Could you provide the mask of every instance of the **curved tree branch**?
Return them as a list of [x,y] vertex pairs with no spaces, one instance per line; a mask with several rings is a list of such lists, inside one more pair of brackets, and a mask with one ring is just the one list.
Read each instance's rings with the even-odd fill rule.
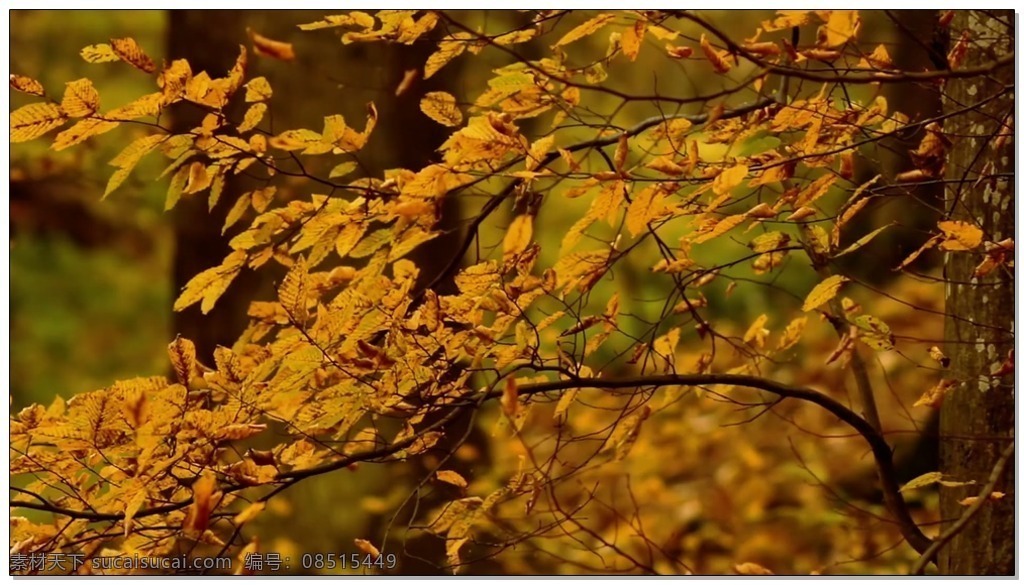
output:
[[912,575],[922,575],[927,565],[934,562],[941,549],[966,527],[973,517],[977,515],[989,499],[1004,471],[1015,449],[1015,445],[1011,442],[1003,451],[992,470],[986,484],[975,501],[946,532],[940,534],[924,552],[914,565],[910,573]]
[[[762,390],[783,398],[791,398],[815,404],[826,410],[851,427],[867,441],[875,459],[887,506],[894,517],[903,536],[916,551],[924,555],[933,543],[920,529],[911,517],[896,480],[891,449],[881,434],[863,418],[836,400],[818,391],[809,388],[792,386],[757,376],[730,374],[666,374],[660,375],[607,378],[573,378],[519,386],[518,395],[523,396],[561,391],[577,388],[590,388],[610,390],[623,390],[647,387],[723,385],[738,386]],[[504,392],[495,388],[468,395],[462,402],[451,404],[451,410],[434,423],[402,441],[371,451],[346,457],[314,467],[279,474],[278,479],[287,482],[276,491],[281,491],[303,479],[344,468],[354,463],[373,460],[391,455],[407,447],[423,432],[441,429],[463,409],[479,407],[483,402],[500,398]],[[78,519],[97,521],[117,521],[124,519],[124,513],[93,513],[28,502],[11,502],[10,507],[41,510]],[[193,503],[191,498],[181,502],[138,511],[134,517],[140,518],[182,509]],[[224,492],[235,492],[250,486],[235,485],[226,488]]]
[[[850,426],[868,442],[876,462],[886,504],[896,521],[903,536],[916,551],[923,553],[931,544],[931,540],[923,534],[911,516],[905,501],[900,493],[890,447],[878,430],[862,417],[841,403],[818,391],[808,388],[791,386],[757,376],[728,374],[666,374],[662,375],[611,378],[577,378],[519,386],[518,390],[519,396],[559,391],[574,388],[594,388],[611,390],[641,387],[687,386],[710,385],[716,384],[740,386],[762,390],[783,398],[792,398],[812,403],[823,408]],[[501,395],[501,391],[490,390],[487,399],[497,398]]]

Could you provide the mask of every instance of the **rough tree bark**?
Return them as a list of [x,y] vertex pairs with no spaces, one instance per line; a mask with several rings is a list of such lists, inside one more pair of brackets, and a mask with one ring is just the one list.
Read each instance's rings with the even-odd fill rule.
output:
[[[1007,441],[1014,441],[1014,392],[1012,375],[994,376],[1014,343],[1014,269],[1000,268],[982,279],[972,277],[981,255],[960,252],[948,254],[945,262],[946,292],[946,349],[951,362],[949,375],[961,381],[960,386],[946,397],[941,409],[941,471],[955,480],[974,480],[983,486]],[[1014,236],[1014,151],[1011,137],[996,151],[997,137],[1014,108],[1014,68],[1006,67],[989,76],[949,81],[946,87],[946,112],[955,111],[997,94],[1000,98],[972,111],[950,118],[943,129],[953,142],[947,166],[946,208],[949,219],[973,222],[983,229],[986,241],[1000,241]],[[945,574],[1014,574],[1014,472],[1011,464],[995,488],[1006,496],[985,506],[973,521],[940,552],[940,571]],[[1012,53],[1014,45],[1014,12],[959,11],[952,23],[953,43],[962,30],[968,30],[972,40],[966,66],[980,65]],[[979,485],[941,489],[941,511],[947,527],[966,510],[958,501],[981,490]]]

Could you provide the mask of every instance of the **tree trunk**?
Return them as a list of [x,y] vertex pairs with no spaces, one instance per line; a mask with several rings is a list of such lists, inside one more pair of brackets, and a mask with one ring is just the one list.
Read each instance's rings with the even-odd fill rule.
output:
[[[284,63],[250,54],[246,77],[266,76],[274,91],[267,120],[272,120],[271,133],[300,127],[320,131],[326,115],[341,114],[350,125],[360,130],[365,122],[367,103],[374,102],[380,119],[365,148],[356,155],[360,173],[380,178],[387,169],[404,168],[416,171],[442,159],[437,149],[452,131],[421,114],[419,103],[426,92],[443,89],[457,95],[458,63],[450,64],[429,80],[418,79],[401,96],[394,95],[407,70],[422,68],[437,42],[424,42],[409,46],[380,43],[342,44],[333,30],[301,32],[296,25],[323,19],[323,11],[274,11],[254,10],[216,11],[186,10],[170,12],[169,58],[188,58],[194,72],[205,70],[213,77],[222,77],[238,58],[239,44],[250,45],[245,29],[294,45],[296,60]],[[246,223],[244,219],[223,237],[220,232],[227,212],[239,195],[258,186],[240,176],[231,176],[214,213],[208,213],[206,197],[183,198],[176,208],[175,286],[178,291],[196,274],[219,263],[229,251],[228,241]],[[247,309],[252,299],[272,299],[274,282],[280,282],[281,274],[268,273],[266,266],[256,272],[244,270],[208,315],[202,315],[197,306],[175,314],[174,331],[194,341],[201,359],[208,360],[217,345],[231,346],[248,323]],[[419,285],[429,283],[447,266],[461,238],[459,232],[459,198],[446,197],[441,212],[440,235],[407,256],[420,268]],[[322,507],[336,505],[337,479],[325,479],[295,488],[289,492],[323,521],[310,532],[337,540],[341,531],[359,531],[363,515],[343,527],[331,522],[337,516],[323,515]],[[407,544],[407,550],[384,551],[400,553],[402,570],[411,574],[437,573],[436,563],[444,558],[444,543],[418,541]],[[473,417],[466,415],[447,430],[453,440],[469,433],[468,441],[483,450],[485,439],[473,425]],[[301,179],[282,186],[286,181],[278,181],[278,196],[305,198],[324,189]],[[184,132],[199,125],[205,113],[194,107],[175,117],[175,132]],[[304,157],[303,167],[312,174],[326,177],[337,157]],[[413,477],[388,477],[387,482],[408,482],[410,491],[426,471],[418,468]],[[357,536],[371,538],[388,523],[383,517]],[[453,279],[445,278],[434,287],[439,294],[455,293]],[[240,121],[242,111],[228,111],[229,118]],[[384,485],[361,487],[367,491],[387,489]],[[468,474],[457,461],[448,467]],[[295,170],[285,158],[281,166]]]
[[[961,385],[945,397],[941,410],[941,469],[944,475],[959,481],[974,480],[976,484],[940,490],[944,530],[967,509],[957,501],[980,492],[1006,443],[1014,440],[1014,391],[1012,374],[994,377],[1014,343],[1014,270],[1003,265],[982,279],[972,276],[982,257],[979,253],[953,252],[946,256],[946,352],[951,360],[948,376],[959,380]],[[1014,236],[1014,151],[1011,137],[996,150],[997,139],[1014,107],[1013,67],[1005,67],[987,76],[947,81],[946,110],[948,115],[992,96],[1001,97],[946,121],[944,131],[953,142],[947,165],[946,211],[949,219],[969,222],[982,228],[985,241],[997,242]],[[1011,462],[995,487],[1006,496],[986,504],[979,513],[940,553],[940,573],[1014,575],[1014,470]],[[952,23],[952,43],[967,29],[972,39],[965,67],[981,65],[1012,53],[1014,44],[1014,12],[958,11]]]
[[[230,251],[228,243],[233,234],[221,235],[221,229],[228,211],[239,196],[252,187],[242,176],[231,176],[215,210],[208,210],[207,195],[183,197],[174,210],[175,232],[175,254],[173,264],[174,297],[197,274],[220,263]],[[239,44],[246,44],[245,27],[250,11],[204,10],[170,10],[168,22],[168,59],[187,58],[194,73],[206,70],[212,78],[223,77],[239,55]],[[195,342],[199,359],[209,363],[216,345],[231,346],[248,323],[247,308],[260,290],[262,275],[244,269],[207,316],[201,313],[198,304],[173,315],[172,331]],[[175,133],[187,132],[199,125],[206,112],[199,108],[183,104],[174,111],[171,127]]]

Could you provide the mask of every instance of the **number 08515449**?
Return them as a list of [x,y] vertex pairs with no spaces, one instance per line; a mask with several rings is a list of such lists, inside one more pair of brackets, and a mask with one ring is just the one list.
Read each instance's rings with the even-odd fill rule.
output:
[[396,568],[398,557],[394,554],[371,554],[355,553],[307,553],[302,555],[301,562],[303,569],[326,570],[358,570],[363,569],[368,570],[377,569],[384,570]]

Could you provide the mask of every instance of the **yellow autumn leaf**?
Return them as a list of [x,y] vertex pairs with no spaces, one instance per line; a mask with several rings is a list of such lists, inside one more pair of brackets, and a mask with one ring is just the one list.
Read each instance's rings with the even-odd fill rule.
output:
[[282,306],[291,320],[300,325],[304,323],[308,317],[307,296],[309,289],[308,275],[304,258],[300,256],[284,278],[278,290],[278,296]]
[[803,304],[802,311],[808,312],[817,308],[827,303],[835,297],[842,285],[850,279],[840,275],[833,275],[823,280],[814,287],[807,296]]
[[596,16],[579,25],[567,33],[554,44],[554,47],[564,46],[574,42],[592,34],[607,24],[615,18],[615,14],[605,13]]
[[171,361],[171,367],[174,371],[174,374],[182,385],[187,385],[189,380],[197,373],[199,366],[196,360],[196,343],[186,338],[179,335],[167,345],[167,355]]
[[[895,224],[893,222],[882,226],[870,232],[840,252],[832,256],[835,258],[851,253],[861,248],[867,244],[882,232]],[[832,241],[838,244],[838,237],[833,237]]]
[[926,473],[907,482],[899,491],[902,492],[920,488],[942,481],[943,475],[941,472],[934,471]]
[[255,103],[245,113],[242,123],[237,126],[238,132],[247,132],[255,128],[262,120],[268,108],[265,103]]
[[660,217],[666,211],[664,202],[665,196],[664,192],[657,186],[653,186],[644,189],[634,196],[626,212],[625,223],[631,235],[635,237],[645,232],[650,222]]
[[982,244],[984,234],[981,229],[974,225],[963,221],[943,221],[938,223],[938,227],[942,230],[945,239],[940,246],[943,249],[950,251],[966,251],[976,248]]
[[112,121],[121,121],[132,120],[143,117],[153,117],[157,116],[165,105],[163,93],[155,92],[142,96],[134,101],[111,110],[103,114],[103,117]]
[[247,439],[260,433],[268,428],[266,424],[244,423],[238,423],[219,427],[212,433],[211,438],[216,441],[231,441]]
[[420,107],[422,112],[433,120],[443,125],[451,127],[458,126],[463,121],[463,116],[457,105],[456,98],[450,94],[442,91],[436,91],[425,94],[420,103]]
[[89,63],[98,63],[118,61],[120,58],[110,45],[105,43],[101,43],[84,47],[81,51],[80,54],[85,61]]
[[777,210],[767,203],[760,203],[748,210],[745,215],[749,217],[760,219],[770,219],[776,217],[778,213]]
[[41,83],[34,79],[24,76],[15,74],[11,74],[9,80],[10,87],[15,90],[29,95],[42,96],[46,93]]
[[247,102],[260,102],[271,98],[274,93],[266,77],[260,76],[249,80],[245,85],[246,89],[244,100]]
[[468,48],[472,35],[464,32],[458,32],[451,36],[441,40],[436,51],[428,58],[424,67],[424,72],[423,79],[425,80],[430,78],[449,62],[460,55]]
[[502,395],[500,401],[503,411],[509,418],[514,418],[520,410],[520,405],[518,397],[518,386],[513,376],[506,379]]
[[790,238],[789,234],[777,231],[772,231],[760,235],[754,238],[748,245],[754,252],[763,253],[775,251],[789,244]]
[[22,107],[10,113],[10,132],[9,141],[14,142],[23,142],[32,140],[63,124],[68,119],[56,104],[48,103],[34,103]]
[[212,472],[206,472],[192,485],[192,503],[187,512],[186,518],[182,527],[185,533],[196,537],[205,531],[209,523],[211,513],[219,502],[221,492],[217,491],[217,478]]
[[266,502],[258,501],[252,503],[234,517],[234,522],[236,526],[238,526],[246,523],[253,519],[261,513],[266,506]]
[[880,44],[862,61],[861,68],[867,68],[888,69],[893,66],[893,61],[885,45]]
[[492,40],[496,45],[503,46],[522,43],[528,41],[537,35],[537,30],[533,28],[526,29],[513,31],[496,37]]
[[74,125],[58,134],[55,138],[51,148],[56,151],[59,151],[80,143],[92,137],[109,131],[118,126],[119,122],[105,120],[94,118],[87,118],[81,120]]
[[812,11],[806,10],[777,10],[777,15],[773,20],[763,21],[761,26],[765,32],[771,32],[784,29],[788,29],[805,25],[810,22]]
[[747,218],[744,214],[740,214],[726,217],[720,220],[709,218],[704,225],[702,225],[691,242],[697,244],[709,241],[722,235],[744,222]]
[[943,379],[930,388],[915,401],[912,406],[927,406],[933,408],[940,408],[946,394],[956,388],[959,384],[958,380]]
[[860,330],[859,340],[874,349],[881,351],[889,350],[894,348],[895,339],[888,325],[876,317],[869,315],[863,315],[855,317],[853,322]]
[[533,216],[528,214],[521,214],[512,221],[507,230],[503,242],[503,256],[516,255],[521,253],[529,246],[533,233]]
[[829,16],[826,25],[827,41],[827,45],[831,47],[836,47],[845,43],[857,34],[860,24],[859,12],[855,10],[833,10]]
[[624,166],[629,153],[628,140],[628,135],[624,133],[619,136],[617,145],[614,154],[613,161],[616,172],[623,176],[624,170]]
[[148,499],[148,495],[146,489],[142,488],[129,500],[125,507],[124,525],[124,535],[127,536],[129,535],[133,526],[133,520],[135,516]]
[[219,265],[199,273],[188,282],[173,306],[174,311],[180,311],[197,302],[202,301],[201,309],[204,315],[210,311],[219,297],[220,297],[240,271],[247,257],[244,251],[234,251]]
[[761,314],[750,326],[743,337],[743,341],[756,347],[760,348],[764,347],[765,340],[770,331],[764,327],[768,320],[767,314]]
[[123,183],[140,160],[162,142],[166,140],[166,136],[161,134],[153,134],[135,140],[122,150],[115,158],[111,160],[110,164],[119,168],[110,178],[102,198],[106,197]]
[[648,405],[644,405],[635,413],[624,419],[616,428],[614,432],[607,442],[603,451],[614,450],[613,461],[621,461],[628,455],[639,436],[643,423],[651,415],[651,409]]
[[151,58],[146,54],[138,43],[133,38],[125,38],[121,39],[111,39],[110,44],[112,51],[117,57],[136,68],[147,73],[153,73],[155,70],[155,65]]
[[700,41],[701,48],[712,67],[718,74],[723,74],[729,71],[732,66],[722,55],[719,51],[712,46],[704,34],[702,34]]
[[187,184],[190,168],[188,167],[181,167],[175,172],[170,181],[165,202],[165,211],[169,211],[175,207]]
[[795,345],[799,341],[807,322],[807,317],[798,317],[789,323],[778,341],[777,347],[777,351],[784,351]]
[[800,207],[807,206],[826,194],[831,187],[837,180],[837,176],[830,173],[822,176],[813,181],[802,190],[794,203],[794,207]]
[[621,39],[621,45],[623,53],[630,61],[636,61],[641,46],[647,29],[647,23],[646,19],[640,18],[636,20],[632,26],[628,27],[623,31]]
[[679,342],[681,331],[679,327],[674,327],[665,334],[657,338],[653,345],[653,350],[662,358],[670,363],[674,363],[675,357],[675,349]]
[[645,165],[645,167],[650,169],[673,177],[682,175],[686,172],[685,168],[677,163],[670,156],[661,156],[652,160]]
[[527,158],[525,165],[526,170],[531,171],[537,168],[541,163],[554,144],[555,138],[555,134],[551,134],[537,140],[530,145]]
[[719,195],[728,193],[741,184],[748,174],[749,170],[749,166],[742,164],[738,164],[723,171],[715,177],[712,186],[713,192]]
[[665,49],[668,56],[675,59],[682,59],[690,57],[693,53],[693,49],[691,47],[683,46],[678,46],[670,44],[666,44]]
[[442,470],[435,473],[438,480],[460,488],[466,488],[469,484],[461,475],[454,471],[450,470]]

